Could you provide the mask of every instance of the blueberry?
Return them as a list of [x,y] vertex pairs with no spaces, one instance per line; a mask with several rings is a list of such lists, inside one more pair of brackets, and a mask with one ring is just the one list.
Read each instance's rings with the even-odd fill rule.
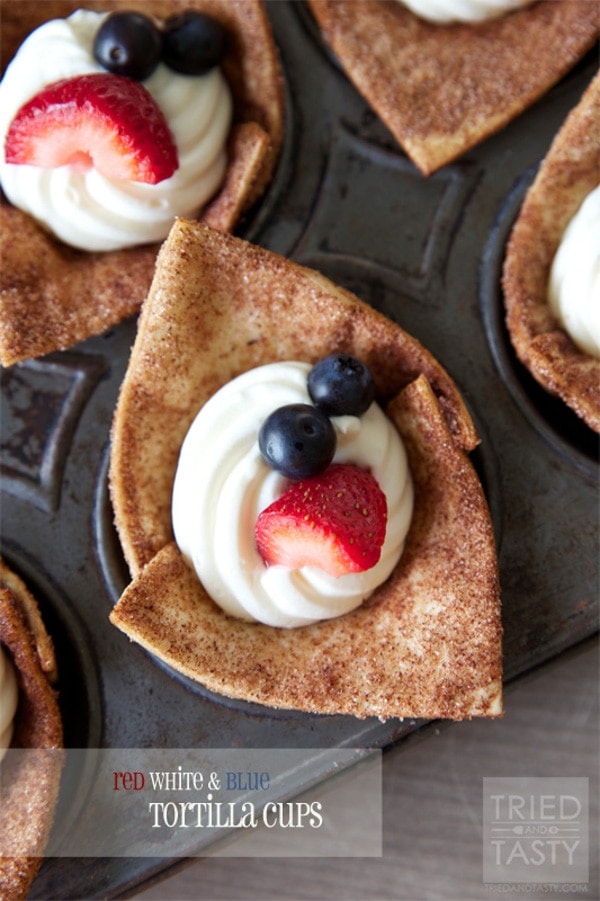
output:
[[151,19],[143,14],[135,12],[117,12],[109,15],[100,27],[96,35],[93,48],[93,54],[96,61],[111,73],[125,76],[138,80],[143,80],[151,75],[160,61],[162,46],[162,35]]
[[280,407],[268,416],[259,431],[259,448],[267,463],[275,470],[292,479],[302,479],[322,472],[332,460],[336,449],[336,432],[329,418],[314,406],[307,404],[297,403]]
[[164,31],[163,61],[172,69],[182,74],[193,75],[203,75],[218,64],[224,56],[226,48],[226,31],[219,21],[202,13],[189,10],[182,13],[174,15],[166,19]]
[[309,394],[314,404],[328,416],[349,415],[359,416],[367,410],[375,397],[375,387],[372,375],[368,367],[361,360],[346,354],[332,354],[318,361],[309,373],[307,382]]

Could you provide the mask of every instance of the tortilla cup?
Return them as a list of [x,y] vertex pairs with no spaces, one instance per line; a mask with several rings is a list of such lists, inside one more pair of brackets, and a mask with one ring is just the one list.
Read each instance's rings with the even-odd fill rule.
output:
[[513,120],[558,82],[594,45],[600,26],[597,4],[577,0],[541,0],[502,17],[479,24],[434,25],[422,19],[394,0],[355,0],[346,3],[335,0],[307,0],[322,33],[349,78],[423,174],[428,175],[457,158]]
[[[2,266],[0,273],[0,363],[5,366],[62,349],[100,333],[138,311],[151,282],[158,244],[102,253],[89,253],[69,248],[36,224],[31,217],[3,201],[0,208]],[[201,215],[216,229],[230,232],[262,194],[271,180],[283,138],[283,90],[279,60],[262,0],[156,0],[151,4],[137,0],[89,0],[86,9],[141,9],[160,18],[189,7],[207,12],[224,23],[230,35],[230,48],[222,65],[234,97],[234,123],[229,142],[229,164],[223,186]],[[74,0],[27,0],[2,3],[2,63],[7,64],[28,34],[45,21],[66,16],[82,5]]]

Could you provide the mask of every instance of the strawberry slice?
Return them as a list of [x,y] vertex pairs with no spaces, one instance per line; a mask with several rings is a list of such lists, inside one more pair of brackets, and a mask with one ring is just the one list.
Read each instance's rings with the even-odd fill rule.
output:
[[255,527],[255,538],[259,552],[266,564],[281,564],[293,569],[308,565],[317,566],[335,577],[349,573],[362,572],[374,566],[379,560],[386,530],[387,514],[386,498],[377,481],[371,473],[352,464],[332,464],[322,473],[294,483],[276,500],[259,514]]
[[93,166],[105,177],[155,184],[171,176],[178,166],[177,149],[162,111],[142,84],[131,79],[108,73],[94,73],[61,80],[47,86],[20,108],[10,127],[5,142],[5,158],[8,163],[25,164],[46,168],[70,165],[83,169]]

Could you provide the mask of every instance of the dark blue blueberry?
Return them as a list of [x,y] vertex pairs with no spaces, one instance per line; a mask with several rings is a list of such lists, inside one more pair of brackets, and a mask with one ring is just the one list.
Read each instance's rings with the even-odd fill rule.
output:
[[327,416],[315,407],[308,404],[297,403],[280,407],[268,416],[259,431],[259,448],[269,466],[291,479],[303,479],[322,472],[332,460],[336,447],[336,435],[334,427]]
[[327,416],[350,415],[359,416],[367,410],[375,397],[375,387],[372,375],[368,367],[360,360],[347,354],[331,354],[317,362],[310,372],[307,381],[309,394],[312,400]]
[[171,16],[165,22],[163,41],[163,61],[173,70],[182,74],[193,75],[204,74],[221,62],[226,50],[227,38],[225,29],[219,21],[202,13],[188,10],[182,13]]
[[111,73],[125,76],[138,80],[143,80],[150,76],[160,61],[162,49],[162,37],[160,31],[149,17],[137,12],[117,12],[109,15],[100,27],[96,35],[93,48],[93,54],[96,61]]

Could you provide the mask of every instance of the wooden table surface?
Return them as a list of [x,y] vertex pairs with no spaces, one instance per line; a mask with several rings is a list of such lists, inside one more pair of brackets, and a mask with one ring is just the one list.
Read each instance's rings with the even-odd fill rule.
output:
[[[436,723],[388,751],[383,756],[383,856],[377,859],[209,858],[186,862],[159,882],[134,895],[144,901],[253,901],[317,899],[325,901],[436,901],[526,897],[599,899],[598,848],[599,743],[598,738],[598,641],[593,638],[506,688],[506,714],[502,720],[444,724]],[[483,777],[585,777],[589,778],[590,820],[589,882],[586,889],[569,892],[550,890],[548,885],[534,889],[508,885],[492,892],[482,882],[482,807]]]

